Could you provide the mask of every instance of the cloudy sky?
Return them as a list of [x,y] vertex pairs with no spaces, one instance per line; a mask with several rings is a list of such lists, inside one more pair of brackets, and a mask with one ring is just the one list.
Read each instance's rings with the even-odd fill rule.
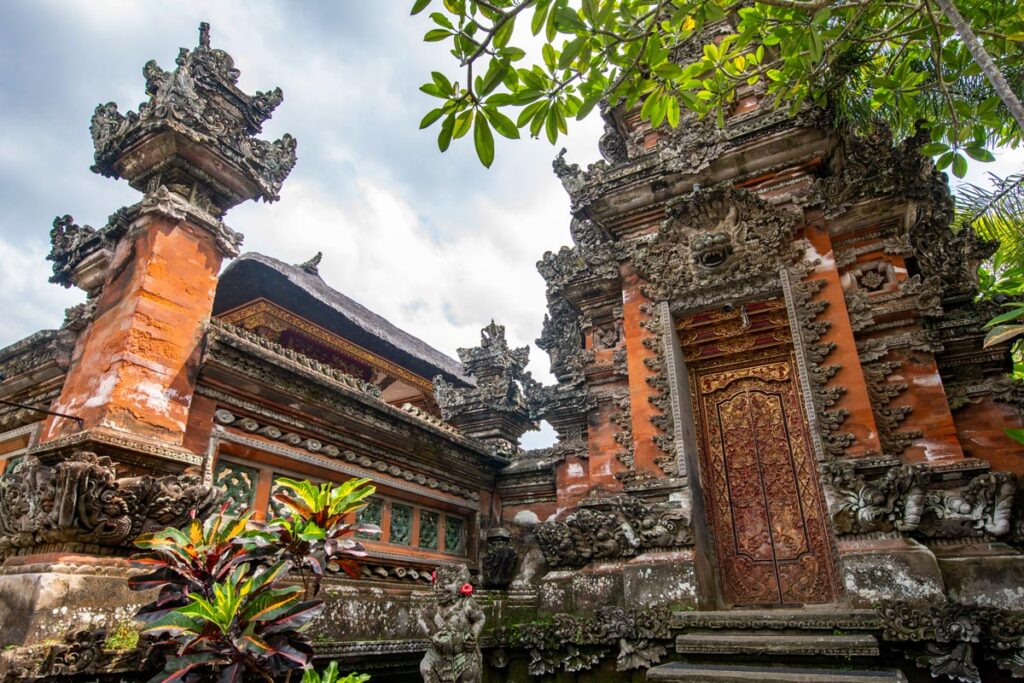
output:
[[[527,344],[538,336],[544,311],[543,282],[534,267],[541,254],[569,242],[568,201],[549,165],[557,150],[542,140],[510,142],[498,137],[496,160],[490,171],[480,166],[470,144],[458,145],[442,156],[435,146],[436,131],[418,131],[418,122],[435,100],[417,91],[433,69],[453,71],[443,46],[421,42],[429,19],[409,16],[406,0],[292,2],[269,0],[168,1],[164,0],[6,0],[0,28],[0,58],[5,67],[0,86],[0,304],[4,313],[0,346],[61,323],[64,308],[82,300],[82,293],[49,284],[48,233],[54,215],[70,213],[80,222],[100,227],[111,212],[140,198],[126,183],[91,174],[92,147],[87,125],[97,103],[111,101],[133,111],[144,98],[142,65],[151,58],[169,70],[180,46],[195,46],[199,21],[212,23],[212,45],[230,52],[242,74],[240,84],[247,93],[281,86],[286,97],[265,129],[269,138],[290,132],[299,140],[297,165],[276,204],[246,204],[230,211],[225,222],[246,235],[245,248],[297,263],[322,250],[321,274],[329,284],[451,355],[456,347],[476,344],[480,328],[493,318],[507,326],[511,343]],[[576,127],[566,142],[569,160],[586,164],[596,159],[600,121],[595,118]],[[531,368],[536,375],[547,376],[547,357],[534,347]],[[1021,167],[1021,154],[999,160],[1003,172]]]
[[[172,70],[179,46],[195,46],[199,21],[211,22],[212,45],[233,54],[246,93],[280,86],[286,96],[264,132],[273,139],[288,131],[298,139],[298,162],[276,204],[246,204],[230,211],[225,222],[246,235],[245,248],[297,263],[322,250],[321,274],[328,283],[447,353],[478,342],[480,328],[492,318],[506,325],[511,342],[521,346],[538,337],[544,310],[543,282],[534,266],[543,252],[569,242],[568,200],[550,166],[557,150],[545,141],[498,142],[496,160],[489,171],[480,166],[470,144],[456,145],[445,155],[437,152],[435,131],[418,131],[419,121],[435,100],[417,91],[433,69],[450,69],[442,46],[422,43],[427,19],[408,15],[408,2],[289,2],[220,0],[214,2],[83,0],[26,0],[6,3],[0,31],[0,57],[6,66],[0,87],[0,306],[5,311],[0,346],[61,323],[64,308],[78,302],[84,295],[49,284],[48,233],[53,216],[70,212],[78,222],[100,226],[114,209],[139,200],[126,183],[91,174],[92,148],[88,125],[95,105],[109,100],[133,111],[144,98],[142,67],[149,58]],[[587,163],[596,159],[597,120],[579,126],[568,143],[570,159]],[[547,357],[534,347],[531,368],[543,377],[547,372]]]

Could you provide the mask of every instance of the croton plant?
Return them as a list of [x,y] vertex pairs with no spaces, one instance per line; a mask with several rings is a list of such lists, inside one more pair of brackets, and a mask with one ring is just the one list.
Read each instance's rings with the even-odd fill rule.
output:
[[[280,479],[284,491],[273,495],[285,514],[264,524],[254,522],[251,510],[238,517],[227,514],[227,508],[205,520],[194,519],[186,530],[170,528],[141,536],[135,543],[143,551],[131,558],[136,565],[149,571],[129,581],[133,590],[159,589],[155,600],[141,608],[137,616],[145,625],[142,633],[156,639],[157,646],[166,653],[165,667],[152,681],[193,683],[200,681],[288,680],[296,669],[305,669],[304,681],[321,681],[321,675],[310,671],[313,650],[303,629],[323,610],[324,602],[317,598],[326,567],[338,567],[355,577],[359,577],[358,559],[366,554],[353,536],[357,533],[380,533],[376,526],[354,524],[355,514],[376,490],[366,479],[353,479],[337,485]],[[336,664],[322,673],[326,680],[339,683],[357,683],[367,678],[357,675],[339,679]]]

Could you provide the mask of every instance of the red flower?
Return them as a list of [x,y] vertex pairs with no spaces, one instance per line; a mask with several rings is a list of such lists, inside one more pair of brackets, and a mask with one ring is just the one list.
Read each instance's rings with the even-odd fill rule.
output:
[[436,583],[436,570],[433,570],[431,574],[431,583]]
[[474,590],[473,586],[469,583],[463,583],[459,590],[460,594],[467,596],[472,595]]

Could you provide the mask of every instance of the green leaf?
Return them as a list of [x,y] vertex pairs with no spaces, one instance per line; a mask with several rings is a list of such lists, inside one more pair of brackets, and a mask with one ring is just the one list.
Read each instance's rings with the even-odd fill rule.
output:
[[671,128],[675,128],[679,125],[680,111],[679,100],[673,96],[669,98],[666,114],[667,120]]
[[517,139],[520,137],[518,129],[511,119],[492,107],[485,107],[483,110],[489,121],[496,131],[501,135],[510,139]]
[[448,115],[444,121],[440,130],[438,138],[438,144],[439,150],[443,153],[449,148],[452,138],[455,119],[455,113]]
[[1024,445],[1024,429],[1006,429],[1005,431],[1008,436],[1020,443]]
[[580,53],[588,39],[585,37],[578,37],[566,45],[558,60],[558,69],[564,69],[568,68]]
[[934,142],[923,145],[920,149],[921,153],[927,156],[933,156],[945,153],[949,150],[949,146],[943,143],[938,142]]
[[515,16],[511,16],[509,19],[505,20],[499,28],[495,32],[492,40],[493,44],[496,48],[502,48],[507,45],[514,31],[515,20]]
[[1012,339],[1018,336],[1024,335],[1024,325],[1002,325],[992,328],[986,336],[984,342],[984,347],[987,348]]
[[453,139],[458,139],[466,135],[469,131],[472,125],[474,115],[474,111],[470,109],[459,115],[456,119],[452,135]]
[[421,12],[430,4],[431,0],[415,0],[411,11],[411,15],[415,15]]
[[478,157],[483,165],[489,168],[493,162],[494,156],[494,139],[489,125],[485,116],[477,116],[474,128],[474,143]]
[[953,174],[958,178],[962,178],[966,175],[968,168],[968,163],[966,157],[958,153],[955,153],[952,165]]
[[544,26],[550,9],[550,2],[538,2],[531,21],[531,32],[534,36],[538,35]]
[[438,42],[447,38],[452,35],[451,31],[444,29],[432,29],[425,34],[424,39],[425,42]]
[[545,129],[548,140],[552,145],[556,142],[558,135],[558,126],[557,103],[552,103],[552,106],[549,107],[545,121]]
[[599,92],[585,99],[576,114],[576,119],[581,120],[585,118],[602,99],[603,93],[599,91]]
[[995,161],[995,156],[987,149],[980,147],[969,146],[964,149],[968,156],[977,161],[984,162],[991,162]]
[[988,321],[985,325],[985,327],[991,327],[1002,323],[1024,318],[1024,305],[1018,304],[1012,304],[1012,309],[999,315]]
[[547,105],[547,100],[538,100],[523,109],[520,113],[516,123],[517,127],[523,127],[528,121],[532,120],[538,111]]
[[556,28],[561,32],[565,33],[584,32],[588,30],[585,24],[581,22],[576,12],[566,7],[561,7],[555,10],[555,16]]

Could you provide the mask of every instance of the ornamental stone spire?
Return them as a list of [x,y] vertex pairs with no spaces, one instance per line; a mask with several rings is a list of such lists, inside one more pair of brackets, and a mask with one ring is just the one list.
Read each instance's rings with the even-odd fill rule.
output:
[[240,74],[228,52],[210,47],[209,24],[200,24],[200,44],[192,50],[180,48],[174,71],[165,71],[151,59],[143,68],[149,100],[140,105],[138,111],[121,114],[113,101],[97,106],[90,127],[95,149],[93,171],[108,177],[125,178],[134,189],[148,192],[162,185],[218,217],[231,207],[249,199],[278,200],[281,186],[296,162],[296,141],[290,134],[270,143],[255,137],[284,97],[280,88],[249,96],[236,87]]
[[525,431],[538,428],[530,417],[526,399],[522,386],[530,378],[525,368],[529,361],[529,346],[513,349],[508,346],[504,327],[493,322],[482,329],[480,346],[456,349],[467,373],[474,377],[477,386],[470,388],[460,388],[446,382],[440,375],[434,378],[435,397],[445,419],[468,435],[490,444],[503,453],[515,452],[519,447],[519,439]]
[[90,127],[95,149],[94,171],[107,177],[122,178],[145,195],[138,204],[116,211],[103,229],[76,225],[71,215],[57,218],[51,233],[54,282],[86,290],[87,303],[74,309],[64,327],[75,337],[71,363],[62,391],[51,409],[81,420],[52,417],[42,429],[40,450],[61,450],[65,445],[89,443],[96,451],[138,453],[144,457],[198,464],[202,458],[184,448],[184,435],[199,367],[200,345],[208,324],[222,260],[237,255],[243,238],[221,221],[227,210],[247,200],[275,201],[296,160],[296,141],[288,134],[273,142],[255,137],[284,96],[279,88],[249,96],[237,87],[239,73],[230,54],[210,46],[210,25],[202,23],[198,47],[179,50],[173,71],[165,71],[152,60],[143,67],[147,100],[134,112],[121,113],[113,101],[97,106]]

